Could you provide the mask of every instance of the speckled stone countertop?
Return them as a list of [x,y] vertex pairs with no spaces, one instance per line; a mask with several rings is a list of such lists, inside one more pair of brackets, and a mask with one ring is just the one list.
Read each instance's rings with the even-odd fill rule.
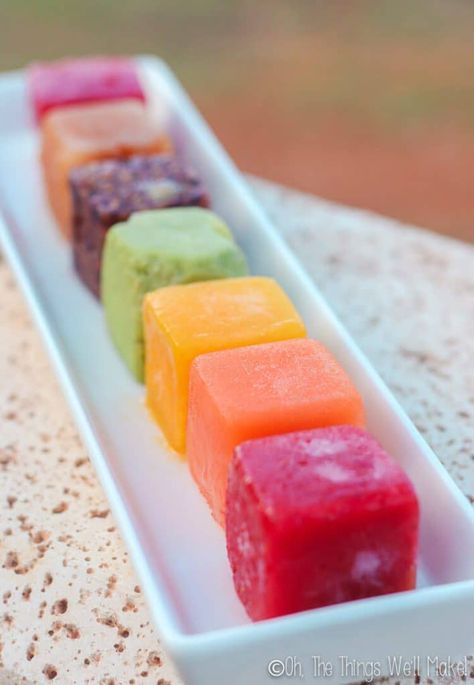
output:
[[[0,262],[0,410],[1,422],[0,445],[0,603],[0,684],[43,683],[117,685],[178,685],[179,680],[159,644],[133,570],[102,491],[80,442],[38,334],[6,264]],[[364,212],[346,209],[253,179],[252,184],[260,200],[364,352],[379,371],[468,498],[474,501],[474,248]]]

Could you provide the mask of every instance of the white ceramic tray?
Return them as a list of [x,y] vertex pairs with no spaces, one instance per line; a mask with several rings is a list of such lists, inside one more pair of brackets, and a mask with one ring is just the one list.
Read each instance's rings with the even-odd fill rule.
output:
[[426,656],[463,656],[474,649],[474,521],[472,509],[339,322],[257,204],[247,186],[165,64],[150,56],[138,59],[150,100],[185,158],[194,165],[210,190],[213,208],[227,220],[249,260],[253,273],[274,276],[288,293],[307,324],[309,333],[328,346],[351,376],[367,403],[368,428],[404,467],[416,485],[421,503],[421,542],[418,587],[415,591],[339,605],[251,625],[233,591],[222,530],[214,523],[184,464],[167,452],[143,405],[143,388],[132,380],[113,348],[105,331],[101,308],[72,272],[69,248],[57,230],[46,203],[38,161],[38,139],[26,98],[24,73],[14,72],[0,76],[0,184],[1,202],[0,233],[3,246],[42,333],[80,431],[129,548],[160,635],[188,685],[258,685],[269,682],[268,664],[276,658],[275,675],[284,670],[278,682],[292,682],[303,670],[309,683],[321,679],[313,674],[313,655],[333,664],[333,681],[357,680],[353,673],[341,670],[340,654],[367,664],[378,663],[383,674],[389,671],[388,655],[420,656],[424,665]]

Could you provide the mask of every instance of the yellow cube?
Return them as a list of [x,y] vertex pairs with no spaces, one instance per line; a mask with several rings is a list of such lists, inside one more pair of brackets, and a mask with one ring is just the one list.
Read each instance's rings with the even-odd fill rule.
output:
[[242,277],[196,283],[162,288],[148,294],[144,299],[145,376],[148,406],[172,448],[184,454],[190,366],[194,358],[204,353],[250,345],[304,337],[306,332],[302,321],[288,297],[273,279],[264,277]]

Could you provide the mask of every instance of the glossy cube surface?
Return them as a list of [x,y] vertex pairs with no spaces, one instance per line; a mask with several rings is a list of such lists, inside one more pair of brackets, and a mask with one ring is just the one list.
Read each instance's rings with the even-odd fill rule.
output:
[[402,469],[367,432],[347,425],[294,433],[245,442],[237,448],[230,468],[226,523],[227,544],[236,590],[250,617],[255,621],[332,604],[411,589],[415,586],[419,515],[418,500],[412,484]]

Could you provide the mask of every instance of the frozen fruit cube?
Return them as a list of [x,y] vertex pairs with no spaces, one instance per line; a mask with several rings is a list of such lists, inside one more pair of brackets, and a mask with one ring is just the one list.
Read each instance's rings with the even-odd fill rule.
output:
[[177,451],[183,453],[185,448],[185,433],[188,399],[189,371],[193,359],[202,353],[253,344],[305,336],[305,327],[288,297],[273,279],[262,277],[245,277],[164,288],[146,296],[144,303],[144,321],[146,348],[145,373],[148,406],[171,446]]
[[53,62],[40,62],[32,64],[28,70],[28,82],[30,97],[38,122],[49,111],[56,108],[85,103],[117,99],[131,98],[143,101],[145,97],[139,79],[136,66],[132,59],[121,57],[85,57],[87,58],[64,59]]
[[419,514],[417,497],[410,481],[402,469],[366,431],[348,426],[338,426],[248,441],[237,447],[229,472],[226,524],[227,547],[237,593],[251,618],[258,620],[366,597],[412,589],[415,585]]
[[209,200],[203,185],[192,170],[174,157],[167,155],[138,155],[125,159],[113,159],[90,163],[75,169],[70,174],[73,208],[72,235],[74,262],[76,270],[83,282],[95,295],[99,297],[101,256],[106,233],[111,226],[127,220],[133,212],[177,206],[208,206]]
[[143,380],[144,355],[142,305],[145,294],[156,289],[173,284],[243,275],[247,273],[246,261],[225,223],[209,210],[195,207],[145,211],[134,213],[127,222],[115,225],[108,232],[105,245],[102,272],[102,296],[107,324],[113,341],[126,364],[138,380]]
[[172,149],[170,141],[153,115],[142,103],[132,100],[119,100],[98,104],[72,106],[66,109],[55,110],[44,118],[42,124],[42,147],[41,154],[47,192],[54,213],[65,235],[69,237],[71,232],[72,204],[69,180],[70,170],[89,162],[112,158],[126,158],[136,154],[150,154],[168,152]]
[[330,353],[319,342],[309,339],[300,339],[246,347],[203,355],[196,359],[191,368],[187,444],[188,458],[192,474],[218,522],[223,525],[228,467],[235,447],[245,440],[280,433],[345,423],[360,426],[364,424],[364,409],[361,397],[345,372]]

